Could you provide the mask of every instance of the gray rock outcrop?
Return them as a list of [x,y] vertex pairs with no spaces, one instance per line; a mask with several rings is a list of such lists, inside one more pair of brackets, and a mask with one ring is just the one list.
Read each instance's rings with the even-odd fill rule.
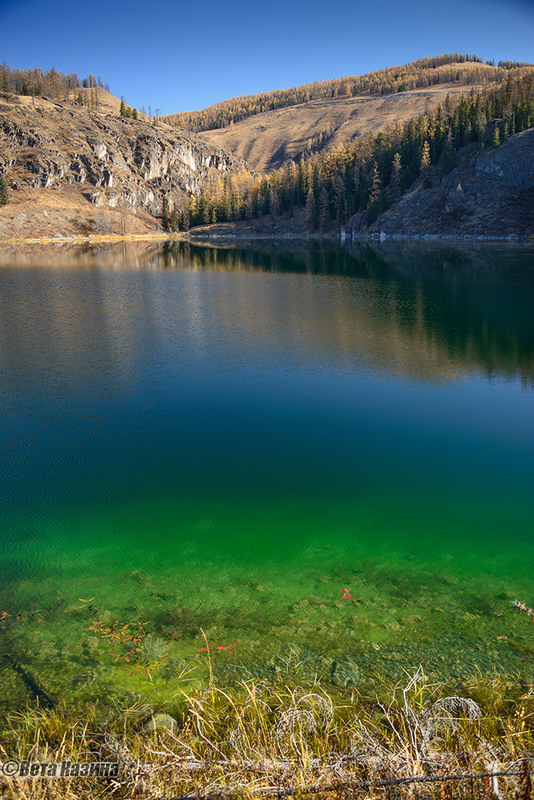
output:
[[346,236],[356,238],[406,238],[527,239],[534,236],[534,127],[512,137],[498,147],[479,151],[473,146],[467,148],[460,155],[457,167],[432,188],[424,189],[419,181],[369,228],[365,228],[365,215],[354,217],[344,231]]
[[198,193],[205,182],[213,175],[231,172],[241,167],[241,160],[192,135],[163,125],[154,126],[147,120],[133,120],[59,103],[50,104],[49,108],[0,102],[0,173],[6,174],[11,187],[60,188],[65,185],[79,186],[82,195],[93,204],[113,208],[142,209],[154,215],[161,213],[163,197],[171,210],[176,203],[186,203],[186,195]]

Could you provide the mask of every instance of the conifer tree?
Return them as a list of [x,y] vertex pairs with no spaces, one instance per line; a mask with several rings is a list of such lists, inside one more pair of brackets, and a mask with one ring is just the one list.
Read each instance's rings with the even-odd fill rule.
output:
[[270,214],[276,216],[279,210],[278,197],[275,189],[271,188],[269,191],[269,206]]
[[424,141],[421,159],[421,172],[423,179],[423,184],[424,188],[431,188],[432,184],[430,170],[431,159],[430,156],[430,147],[427,139]]
[[7,183],[4,175],[0,174],[0,205],[7,205],[9,202],[9,193]]
[[452,130],[449,129],[446,140],[439,162],[444,175],[449,173],[454,168],[456,161],[456,156]]
[[168,212],[168,205],[167,200],[165,196],[163,196],[162,202],[161,223],[164,230],[168,230],[169,225]]
[[201,203],[203,200],[202,208],[199,202],[199,210],[200,220],[202,224],[209,224],[211,215],[211,211],[208,202],[201,197]]
[[339,224],[341,220],[342,215],[345,202],[345,189],[344,182],[339,173],[334,180],[334,184],[333,189],[334,189],[335,205],[336,222]]
[[315,230],[317,222],[317,213],[315,197],[313,189],[310,187],[307,194],[305,210],[306,220]]
[[318,209],[319,213],[319,222],[322,228],[328,226],[330,220],[329,209],[329,200],[328,193],[324,185],[319,195]]
[[197,224],[197,203],[195,195],[191,193],[189,201],[188,213],[184,215],[184,223],[185,221],[185,215],[187,218],[187,223],[183,225],[184,230],[188,230],[191,224],[192,227]]
[[371,186],[370,190],[368,203],[368,207],[370,207],[378,202],[380,196],[381,190],[381,180],[377,161],[375,161],[373,165],[373,169],[371,179]]
[[402,164],[400,153],[396,152],[393,158],[391,178],[390,184],[391,186],[391,193],[394,199],[399,195],[400,191],[400,180]]

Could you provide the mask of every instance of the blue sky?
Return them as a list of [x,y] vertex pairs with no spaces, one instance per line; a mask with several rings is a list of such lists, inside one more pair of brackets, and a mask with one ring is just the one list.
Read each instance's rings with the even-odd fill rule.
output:
[[130,105],[159,108],[162,113],[199,108],[233,96],[301,84],[309,81],[352,75],[432,55],[458,51],[478,54],[484,59],[534,61],[534,0],[449,0],[439,3],[426,0],[322,0],[272,0],[271,4],[251,2],[161,0],[153,4],[136,0],[93,0],[83,3],[61,0],[44,3],[40,0],[0,0],[1,59],[19,68],[38,66],[45,70],[53,66],[62,71],[100,75],[118,97],[123,95]]

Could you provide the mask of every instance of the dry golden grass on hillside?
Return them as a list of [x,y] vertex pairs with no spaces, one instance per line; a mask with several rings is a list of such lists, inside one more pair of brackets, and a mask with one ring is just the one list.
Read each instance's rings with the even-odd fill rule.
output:
[[201,136],[214,145],[235,154],[244,159],[252,171],[266,172],[278,168],[291,159],[297,160],[299,156],[317,148],[321,140],[321,149],[330,150],[355,138],[370,134],[376,135],[387,126],[422,115],[444,102],[448,93],[454,98],[477,87],[459,87],[455,85],[437,85],[433,88],[377,97],[372,96],[314,100],[306,104],[284,108],[250,117],[227,128],[202,132]]
[[92,234],[113,234],[118,235],[149,234],[156,230],[161,231],[154,218],[147,213],[140,210],[136,212],[123,209],[100,208],[89,203],[82,195],[79,187],[64,185],[57,189],[35,188],[23,188],[11,193],[11,203],[0,207],[0,241],[33,238],[53,238],[65,236],[86,236]]

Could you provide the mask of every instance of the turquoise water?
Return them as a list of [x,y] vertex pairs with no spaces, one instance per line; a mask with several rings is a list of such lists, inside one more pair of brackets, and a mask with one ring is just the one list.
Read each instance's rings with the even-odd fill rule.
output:
[[[418,667],[452,685],[501,672],[529,682],[534,678],[534,637],[528,618],[510,608],[513,598],[534,606],[534,424],[534,248],[514,246],[433,247],[356,248],[270,245],[239,249],[143,245],[80,252],[4,253],[0,274],[1,529],[2,553],[0,596],[4,658],[2,669],[3,702],[22,704],[32,695],[13,665],[20,662],[58,698],[118,702],[152,693],[162,701],[206,679],[210,669],[221,683],[285,672],[291,677],[364,687]],[[109,631],[129,624],[122,642]]]

